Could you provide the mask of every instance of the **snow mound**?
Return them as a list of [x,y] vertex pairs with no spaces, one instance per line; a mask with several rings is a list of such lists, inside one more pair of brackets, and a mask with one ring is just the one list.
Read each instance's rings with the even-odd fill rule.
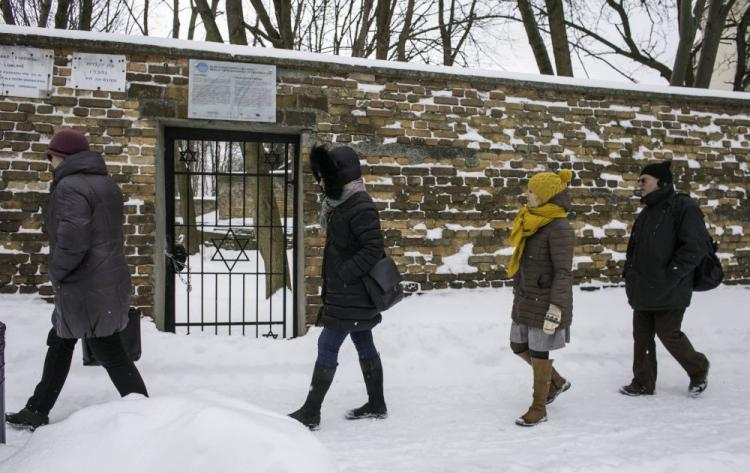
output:
[[116,401],[84,408],[63,421],[38,429],[18,452],[0,465],[0,472],[48,473],[79,473],[87,471],[100,471],[110,473],[155,472],[164,473],[200,473],[213,472],[232,473],[263,472],[284,473],[288,472],[329,473],[339,471],[329,452],[306,428],[289,418],[260,408],[251,404],[204,391],[199,391],[187,395],[159,397],[148,399],[135,395]]

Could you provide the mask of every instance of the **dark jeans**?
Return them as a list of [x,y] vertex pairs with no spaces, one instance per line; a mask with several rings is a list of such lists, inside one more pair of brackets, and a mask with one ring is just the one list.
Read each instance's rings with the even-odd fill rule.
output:
[[[48,415],[55,403],[67,378],[70,368],[73,354],[77,339],[67,339],[58,337],[53,327],[49,332],[47,340],[48,349],[44,364],[42,378],[28,402],[27,407],[37,412]],[[128,357],[123,347],[118,332],[108,337],[87,339],[93,355],[101,362],[121,396],[125,396],[132,393],[137,393],[147,396],[146,387],[135,365]]]
[[696,351],[687,337],[681,330],[681,325],[685,309],[667,311],[634,311],[633,318],[634,355],[633,367],[634,381],[644,388],[653,391],[656,383],[657,373],[656,346],[654,336],[656,335],[664,346],[683,368],[691,378],[704,375],[708,368],[708,361],[705,355]]
[[339,349],[348,335],[350,336],[358,352],[360,361],[377,357],[378,353],[375,346],[371,330],[349,332],[336,330],[328,328],[324,328],[321,333],[318,340],[318,353],[317,364],[327,368],[336,368]]

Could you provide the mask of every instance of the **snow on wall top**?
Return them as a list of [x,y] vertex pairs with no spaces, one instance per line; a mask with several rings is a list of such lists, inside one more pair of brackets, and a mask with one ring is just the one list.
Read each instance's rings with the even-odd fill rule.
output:
[[615,82],[523,73],[516,73],[496,70],[407,63],[361,58],[270,48],[265,48],[200,41],[82,31],[13,26],[2,24],[0,28],[0,34],[17,35],[29,35],[76,40],[120,43],[216,53],[242,57],[252,57],[304,61],[351,66],[397,70],[514,81],[523,81],[537,83],[647,93],[750,101],[750,93],[716,90]]

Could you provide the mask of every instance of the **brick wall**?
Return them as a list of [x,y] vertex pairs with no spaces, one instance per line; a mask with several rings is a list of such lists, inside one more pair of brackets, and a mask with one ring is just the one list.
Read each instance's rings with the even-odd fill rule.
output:
[[[619,284],[629,229],[640,203],[633,193],[640,168],[649,160],[672,159],[678,189],[697,198],[718,241],[729,283],[750,283],[750,170],[748,166],[750,143],[750,96],[739,95],[729,98],[680,95],[678,89],[644,92],[571,84],[554,84],[451,73],[395,69],[382,62],[350,65],[310,60],[309,56],[278,58],[200,50],[196,43],[176,42],[169,48],[99,40],[75,40],[43,36],[0,33],[0,43],[55,49],[54,88],[50,99],[0,97],[0,293],[52,293],[46,282],[46,237],[43,232],[43,216],[51,174],[43,152],[54,130],[73,126],[89,133],[94,150],[101,151],[127,199],[126,249],[136,288],[135,303],[153,314],[156,226],[156,175],[161,164],[160,131],[164,123],[218,127],[222,124],[187,119],[188,60],[194,58],[277,64],[277,130],[302,130],[308,137],[300,153],[304,161],[313,140],[354,146],[362,155],[365,178],[381,212],[388,250],[401,266],[413,291],[453,287],[495,287],[507,284],[505,269],[510,253],[504,242],[528,176],[536,171],[569,167],[576,172],[571,186],[575,210],[571,217],[577,236],[575,281],[588,285]],[[124,93],[77,91],[69,87],[71,54],[76,51],[126,54],[128,90]],[[304,269],[308,317],[317,311],[323,236],[317,224],[319,197],[305,164],[304,187],[305,260]],[[259,125],[240,124],[250,130]]]

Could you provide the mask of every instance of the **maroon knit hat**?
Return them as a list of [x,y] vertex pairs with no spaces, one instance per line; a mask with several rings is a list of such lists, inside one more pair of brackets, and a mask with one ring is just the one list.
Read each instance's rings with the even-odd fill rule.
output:
[[71,155],[84,151],[90,150],[88,141],[84,134],[73,129],[63,129],[55,134],[49,144],[46,154],[56,156],[62,158],[66,158]]

